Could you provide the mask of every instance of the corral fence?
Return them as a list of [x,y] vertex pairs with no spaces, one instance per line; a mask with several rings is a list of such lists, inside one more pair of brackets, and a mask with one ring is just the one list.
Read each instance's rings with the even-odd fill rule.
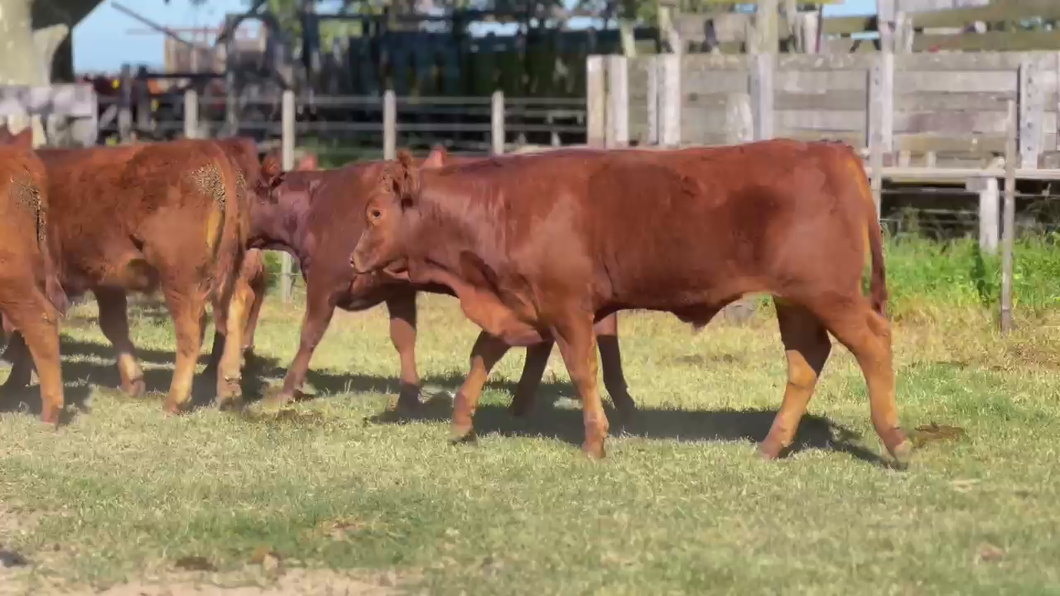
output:
[[[923,186],[961,184],[979,195],[979,238],[982,249],[994,253],[1004,235],[1002,328],[1007,330],[1011,320],[1011,248],[1017,180],[1047,186],[1060,180],[1060,117],[1060,55],[1055,51],[915,54],[884,52],[873,54],[829,55],[721,55],[591,56],[587,64],[588,144],[610,147],[648,146],[722,145],[779,137],[809,140],[831,139],[849,143],[865,158],[879,215],[885,179],[893,183],[914,182]],[[1004,226],[999,191],[999,179],[1005,179]]]

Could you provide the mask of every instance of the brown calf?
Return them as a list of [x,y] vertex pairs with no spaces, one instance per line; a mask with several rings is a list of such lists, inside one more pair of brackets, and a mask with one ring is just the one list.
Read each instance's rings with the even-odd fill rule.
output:
[[[51,424],[58,423],[64,400],[59,349],[58,321],[66,309],[66,297],[58,281],[51,255],[53,247],[48,224],[49,206],[46,174],[43,166],[32,150],[32,132],[28,129],[18,135],[10,135],[5,127],[0,126],[0,264],[0,311],[3,315],[5,336],[12,338],[13,355],[27,348],[38,371],[42,404],[42,421]],[[4,387],[18,386],[16,375],[13,371]]]
[[[898,424],[889,325],[884,312],[886,293],[880,229],[859,157],[846,145],[777,140],[729,147],[658,151],[559,151],[420,170],[407,153],[381,170],[365,212],[367,223],[351,259],[357,272],[405,267],[413,283],[441,283],[456,291],[465,314],[490,334],[515,344],[555,337],[582,401],[586,436],[583,451],[602,458],[609,425],[599,399],[592,322],[621,309],[665,310],[701,328],[725,306],[749,293],[773,294],[788,362],[788,382],[780,411],[759,450],[771,459],[790,445],[830,350],[829,331],[855,355],[868,383],[873,424],[888,451],[901,463],[910,458],[912,447]],[[456,436],[471,435],[475,400],[458,394],[452,422]],[[861,279],[867,252],[872,265],[870,296],[861,295]]]
[[[60,248],[55,255],[63,285],[72,296],[91,291],[98,301],[101,329],[117,350],[122,389],[134,395],[144,392],[143,376],[128,334],[126,291],[152,292],[161,288],[177,332],[176,368],[164,408],[173,414],[188,407],[195,365],[202,340],[202,318],[207,300],[212,300],[231,337],[241,337],[242,316],[225,317],[243,253],[245,226],[245,188],[241,173],[223,149],[211,141],[179,141],[167,143],[70,150],[44,150],[39,153],[48,173],[51,226]],[[218,401],[227,406],[239,400],[239,341],[226,346],[217,383]],[[11,376],[28,381],[28,363],[16,363]]]
[[[364,206],[383,167],[383,162],[353,164],[333,170],[280,174],[274,160],[266,159],[264,186],[273,188],[267,200],[255,203],[252,212],[251,254],[257,247],[286,250],[299,261],[307,289],[307,299],[298,352],[287,373],[279,401],[288,402],[304,381],[313,352],[327,328],[336,307],[354,311],[367,309],[385,301],[390,315],[390,336],[400,358],[400,391],[398,406],[408,408],[417,404],[420,384],[415,357],[417,291],[450,292],[442,286],[423,285],[415,286],[379,275],[355,275],[349,264],[349,256],[364,225]],[[617,316],[607,316],[597,324],[606,386],[617,406],[627,413],[635,409],[634,401],[629,397],[622,372],[617,336]],[[553,343],[548,341],[530,348],[513,404],[514,413],[524,414],[533,406],[533,397],[543,375]],[[462,392],[480,392],[487,376],[483,374],[472,374]],[[434,159],[458,160],[436,151]],[[480,338],[476,345],[485,342],[495,345],[489,338]]]

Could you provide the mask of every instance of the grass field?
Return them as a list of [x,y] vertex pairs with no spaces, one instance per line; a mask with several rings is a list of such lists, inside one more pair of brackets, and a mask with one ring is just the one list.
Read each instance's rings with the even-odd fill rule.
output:
[[[1060,254],[1042,239],[1017,246],[1018,331],[1004,340],[996,334],[997,259],[982,259],[967,241],[944,246],[912,241],[887,247],[900,415],[907,429],[936,422],[961,428],[965,434],[923,444],[907,472],[880,466],[880,446],[870,426],[864,382],[849,353],[837,346],[800,430],[798,451],[772,464],[756,458],[755,441],[765,436],[785,384],[784,354],[768,306],[745,325],[717,321],[697,335],[668,315],[629,313],[620,316],[624,370],[643,415],[625,434],[613,433],[607,459],[596,464],[581,456],[581,411],[556,352],[533,417],[515,421],[505,412],[524,354],[514,350],[498,367],[477,416],[478,445],[447,445],[448,397],[461,381],[476,330],[448,297],[421,297],[419,364],[430,400],[421,419],[397,423],[381,413],[396,388],[397,360],[388,340],[385,312],[339,313],[313,360],[311,398],[276,416],[263,413],[257,403],[243,416],[206,407],[179,419],[164,417],[159,406],[173,367],[172,325],[156,307],[137,308],[133,331],[146,369],[150,396],[136,401],[120,395],[111,352],[95,323],[95,303],[78,306],[66,321],[63,344],[67,399],[81,407],[68,426],[48,431],[28,412],[0,414],[0,594],[46,594],[51,589],[112,588],[114,594],[194,593],[192,586],[272,585],[277,593],[586,594],[936,594],[1060,593]],[[257,338],[256,382],[247,374],[245,392],[257,396],[279,381],[296,347],[301,300],[286,306],[270,297]],[[201,398],[213,394],[205,381],[196,388]],[[35,402],[35,386],[23,396]]]

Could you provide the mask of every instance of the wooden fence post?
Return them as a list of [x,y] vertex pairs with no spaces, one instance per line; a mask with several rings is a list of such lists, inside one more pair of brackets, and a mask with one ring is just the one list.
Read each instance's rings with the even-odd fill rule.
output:
[[493,92],[491,100],[491,125],[492,151],[494,155],[502,155],[505,151],[505,112],[504,93],[500,89]]
[[646,96],[648,124],[647,143],[651,145],[658,145],[660,141],[660,111],[659,107],[660,91],[660,81],[661,77],[659,55],[654,56],[646,56],[639,59],[647,63],[647,83]]
[[773,53],[760,53],[752,56],[751,89],[752,110],[754,118],[755,140],[767,140],[773,138],[774,134],[774,74],[777,55]]
[[876,59],[868,74],[867,138],[866,143],[869,150],[872,174],[871,179],[871,186],[878,219],[882,213],[883,155],[893,151],[894,54],[886,48]]
[[1019,158],[1017,140],[1017,130],[1019,126],[1016,103],[1012,100],[1008,100],[1008,126],[1006,148],[1004,203],[1002,238],[1002,276],[1000,326],[1002,335],[1011,331],[1013,321],[1012,304],[1013,252],[1015,217],[1015,172]]
[[[282,144],[281,149],[282,167],[284,171],[290,171],[294,169],[295,127],[295,98],[293,90],[288,89],[283,92],[282,99]],[[281,254],[281,276],[280,285],[282,302],[290,302],[293,291],[293,262],[290,254],[283,250]]]
[[396,97],[393,89],[388,89],[384,92],[383,99],[383,136],[384,140],[383,155],[384,159],[389,160],[396,158],[397,138],[397,118]]
[[998,179],[991,177],[983,177],[969,180],[966,184],[967,190],[978,193],[979,199],[979,245],[982,252],[989,254],[996,254],[999,240],[999,219],[1000,197]]
[[607,109],[606,64],[602,55],[592,55],[587,57],[586,63],[587,89],[587,145],[594,147],[604,147],[606,140],[606,133]]
[[199,120],[199,101],[197,92],[194,88],[190,88],[185,91],[184,98],[184,136],[188,139],[193,139],[198,137]]
[[233,32],[225,40],[225,65],[226,69],[225,84],[226,109],[225,114],[225,131],[227,135],[238,135],[239,129],[239,120],[238,81],[236,75],[237,68],[236,63],[236,36],[235,32],[236,26],[235,20],[239,16],[230,14],[226,16],[226,30]]
[[660,121],[659,127],[660,137],[660,145],[668,147],[678,147],[681,143],[682,104],[681,65],[681,54],[664,54],[657,58],[660,71],[659,99],[658,101]]
[[606,112],[606,119],[607,123],[605,141],[606,147],[611,148],[629,146],[629,113],[628,60],[625,56],[617,55],[609,55],[607,67],[608,101]]
[[118,121],[119,137],[121,142],[125,143],[130,141],[132,136],[132,94],[133,80],[131,72],[131,67],[128,63],[121,66],[118,117]]
[[1027,168],[1037,168],[1043,144],[1044,128],[1045,81],[1041,62],[1037,58],[1030,56],[1023,56],[1018,70],[1019,100],[1019,109],[1018,148],[1021,162],[1018,167]]

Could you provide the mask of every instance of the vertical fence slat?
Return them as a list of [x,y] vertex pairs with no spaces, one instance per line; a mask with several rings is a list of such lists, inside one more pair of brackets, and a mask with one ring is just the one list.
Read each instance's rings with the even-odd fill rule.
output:
[[397,139],[397,120],[396,97],[393,89],[389,89],[384,92],[383,101],[383,115],[384,159],[390,160],[396,158]]
[[587,145],[594,147],[603,147],[606,139],[606,117],[607,106],[606,67],[604,56],[592,55],[587,58],[586,63],[587,89]]
[[[295,128],[295,99],[294,92],[289,89],[283,92],[282,99],[282,141],[281,151],[282,167],[284,171],[290,171],[294,169]],[[281,298],[283,302],[290,302],[293,290],[293,262],[290,254],[284,251],[281,257]]]
[[751,91],[752,108],[755,125],[755,140],[766,140],[774,137],[774,78],[776,59],[776,53],[763,53],[752,56]]
[[681,56],[677,54],[666,54],[659,57],[660,77],[660,83],[659,87],[660,97],[658,104],[660,111],[660,144],[669,147],[678,147],[681,143],[681,122],[682,118],[681,107],[682,92],[681,85]]
[[199,120],[199,103],[197,90],[190,88],[185,91],[184,98],[184,137],[190,139],[198,138]]
[[1021,61],[1018,72],[1019,98],[1018,115],[1019,119],[1018,138],[1018,149],[1022,168],[1037,168],[1044,137],[1044,106],[1045,100],[1043,71],[1041,62],[1034,56],[1025,55]]
[[494,155],[502,155],[505,151],[505,111],[504,94],[502,90],[498,90],[493,92],[491,99],[491,139],[492,151]]
[[617,55],[609,55],[607,67],[608,103],[606,111],[606,119],[607,123],[605,141],[606,147],[624,147],[629,145],[629,117],[628,60],[625,56]]
[[1015,217],[1015,172],[1019,158],[1017,140],[1018,121],[1017,108],[1013,100],[1008,100],[1008,128],[1006,148],[1004,206],[1002,237],[1002,278],[1000,327],[1003,334],[1007,333],[1011,330],[1013,321],[1012,304],[1013,252]]

